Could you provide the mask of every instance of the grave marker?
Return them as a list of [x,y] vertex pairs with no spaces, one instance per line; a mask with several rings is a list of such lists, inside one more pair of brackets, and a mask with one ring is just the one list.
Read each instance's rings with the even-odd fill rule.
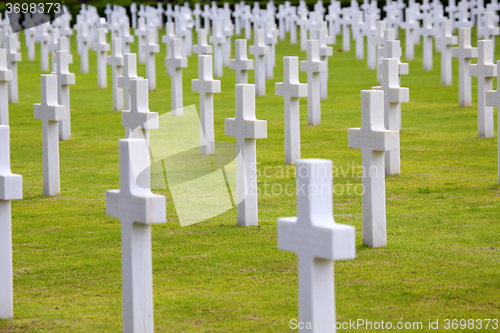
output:
[[7,38],[6,42],[7,56],[7,66],[12,72],[12,79],[8,85],[9,103],[18,103],[19,98],[18,97],[18,75],[17,62],[21,62],[21,53],[17,52],[17,40],[14,34],[10,34]]
[[88,33],[88,27],[86,23],[82,22],[80,28],[81,32],[82,33],[77,36],[77,40],[78,40],[81,47],[80,57],[81,63],[81,73],[86,75],[89,71],[89,64],[88,51],[90,46],[91,40],[91,38]]
[[13,278],[12,255],[12,243],[11,200],[17,200],[22,199],[22,175],[12,174],[10,164],[10,127],[5,125],[0,125],[0,142],[2,146],[0,150],[0,319],[4,319],[13,318]]
[[[494,90],[487,90],[485,94],[485,97],[486,105],[492,107],[496,107],[498,111],[499,109],[500,111],[500,87],[498,86],[497,85],[497,90],[493,91]],[[497,145],[498,164],[498,183],[500,186],[500,136],[499,134],[497,141],[498,141]],[[500,78],[498,76],[500,72],[498,69],[500,66],[500,60],[498,61],[497,62],[497,82],[500,82]],[[500,125],[500,117],[498,120],[498,124]]]
[[159,46],[156,42],[155,37],[155,29],[147,29],[147,39],[145,44],[143,48],[146,55],[146,77],[148,81],[149,85],[149,91],[156,91],[156,79],[155,54],[159,52]]
[[247,54],[247,39],[239,39],[235,41],[235,59],[230,59],[230,69],[236,70],[236,84],[248,84],[248,70],[253,70],[254,68],[253,59],[248,59]]
[[[382,86],[378,87],[373,87],[373,89],[384,91],[384,122],[386,130],[394,130],[399,131],[401,122],[400,118],[401,114],[400,108],[402,103],[409,102],[409,89],[400,87],[398,75],[398,60],[393,58],[384,58],[381,63],[382,81]],[[391,151],[385,154],[385,175],[390,176],[400,174],[400,150],[395,151]]]
[[320,60],[326,62],[326,71],[320,73],[321,91],[321,99],[328,99],[328,84],[329,78],[328,61],[328,57],[333,55],[333,48],[327,45],[327,32],[326,28],[324,29],[320,29],[319,32],[320,56]]
[[452,56],[458,58],[459,66],[459,106],[472,106],[472,91],[471,78],[469,74],[469,71],[471,63],[471,58],[477,58],[477,47],[471,47],[471,32],[470,28],[459,28],[459,43],[458,47],[452,48]]
[[112,38],[111,49],[112,52],[110,56],[107,56],[107,65],[112,66],[112,76],[113,98],[113,111],[119,111],[123,110],[123,89],[118,86],[118,77],[123,76],[123,72],[124,58],[122,50],[122,43],[121,38]]
[[257,120],[255,114],[255,86],[251,84],[238,84],[235,86],[236,108],[236,118],[225,118],[225,135],[234,137],[236,138],[237,174],[237,224],[241,226],[247,226],[258,225],[257,168],[256,139],[262,139],[267,138],[267,122],[262,120]]
[[212,55],[200,55],[198,58],[198,79],[192,80],[192,92],[199,92],[199,97],[200,103],[199,107],[200,121],[200,149],[201,155],[215,154],[214,122],[213,94],[221,92],[221,80],[214,80],[212,74]]
[[497,68],[493,61],[494,52],[492,40],[480,40],[477,47],[478,53],[478,57],[477,64],[470,65],[470,76],[475,76],[478,80],[478,133],[479,137],[492,137],[494,134],[494,128],[493,107],[485,105],[485,90],[493,90],[493,79],[497,74]]
[[56,72],[51,74],[56,74],[57,78],[57,93],[58,101],[59,105],[63,105],[65,108],[65,119],[58,122],[59,132],[59,140],[62,141],[71,139],[70,102],[70,94],[69,85],[75,85],[75,74],[69,72],[69,56],[67,51],[56,51],[56,62],[57,60]]
[[420,30],[420,34],[423,38],[423,70],[432,70],[433,64],[433,46],[432,39],[434,35],[434,30],[431,19],[431,14],[424,14],[423,26]]
[[452,35],[452,22],[447,19],[442,22],[441,34],[440,38],[441,52],[441,81],[442,85],[452,85],[452,56],[451,45],[457,44],[457,37]]
[[107,89],[107,74],[106,65],[107,53],[110,49],[110,45],[106,42],[106,33],[103,28],[99,28],[97,32],[98,36],[97,37],[97,42],[93,44],[93,49],[97,54],[98,78],[98,88],[103,89]]
[[219,78],[223,76],[223,50],[222,46],[226,41],[226,37],[222,35],[221,30],[221,22],[214,22],[213,33],[208,40],[213,44],[214,52],[213,51],[214,59],[214,76]]
[[12,71],[7,68],[7,49],[0,49],[0,125],[4,125],[9,126],[9,112],[8,89],[8,84],[7,82],[12,80],[13,76]]
[[327,70],[326,62],[320,60],[319,40],[308,40],[307,45],[307,61],[300,61],[300,71],[307,72],[308,80],[308,125],[321,125],[321,107],[320,84],[320,73]]
[[42,121],[43,157],[43,192],[45,196],[53,196],[60,193],[60,177],[59,154],[59,145],[58,122],[66,119],[66,106],[58,104],[57,89],[57,76],[50,74],[41,75],[41,103],[34,104],[34,118]]
[[143,79],[137,76],[137,61],[135,53],[128,53],[123,55],[124,63],[124,67],[123,65],[124,72],[123,76],[117,77],[117,84],[119,88],[123,89],[124,93],[124,110],[130,110],[130,101],[131,81],[135,79]]
[[[322,326],[321,332],[335,332],[335,300],[334,267],[332,261],[336,260],[355,259],[355,228],[351,226],[335,223],[332,204],[332,164],[330,160],[312,159],[297,160],[297,217],[287,217],[279,218],[277,222],[277,229],[278,249],[296,253],[298,260],[299,308],[299,322],[306,323],[329,323],[326,329]],[[315,332],[320,330],[311,330]]]
[[165,196],[152,194],[151,190],[139,187],[136,183],[136,176],[132,172],[133,164],[139,159],[150,159],[145,148],[146,144],[143,139],[120,139],[119,144],[120,166],[120,190],[106,190],[106,212],[107,216],[120,219],[122,234],[122,282],[123,304],[123,332],[154,333],[152,260],[151,249],[151,224],[166,223],[166,217]]
[[386,218],[386,200],[385,187],[384,156],[386,152],[399,150],[399,131],[386,130],[384,124],[384,91],[366,90],[361,92],[362,108],[362,117],[361,128],[350,128],[348,131],[348,147],[361,149],[362,154],[363,180],[363,192],[362,196],[363,204],[363,243],[368,246],[373,247],[387,246]]
[[193,47],[193,51],[194,53],[199,55],[208,54],[212,54],[213,50],[212,49],[212,45],[207,44],[207,30],[205,29],[202,29],[198,30],[198,44],[194,45]]
[[265,56],[270,53],[270,48],[265,43],[264,29],[258,29],[254,31],[254,45],[251,45],[249,49],[249,53],[254,55],[255,67],[254,76],[255,74],[255,86],[256,96],[266,96],[265,70]]
[[294,164],[301,157],[300,140],[300,109],[299,98],[308,96],[307,84],[301,83],[299,81],[299,57],[283,57],[283,70],[284,80],[280,83],[275,83],[276,96],[284,96],[284,117],[285,139],[285,164]]
[[177,116],[182,116],[183,112],[183,91],[182,68],[186,68],[188,65],[188,59],[182,56],[182,50],[181,39],[176,38],[171,41],[171,56],[165,59],[165,65],[171,73],[171,93],[172,111],[172,115]]
[[146,79],[139,78],[131,81],[130,84],[131,101],[130,110],[122,110],[122,126],[125,127],[125,138],[134,138],[145,139],[149,145],[149,129],[159,129],[159,120],[157,112],[150,112],[149,108],[148,83]]

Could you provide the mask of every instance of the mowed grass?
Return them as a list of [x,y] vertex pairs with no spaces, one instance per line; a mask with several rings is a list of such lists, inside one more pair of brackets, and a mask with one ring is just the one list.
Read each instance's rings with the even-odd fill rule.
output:
[[[497,182],[497,138],[477,138],[477,81],[473,79],[473,107],[458,107],[458,63],[454,60],[453,86],[440,86],[440,55],[435,53],[433,71],[422,71],[422,45],[415,47],[416,60],[410,62],[410,75],[402,77],[402,86],[410,88],[410,103],[402,104],[401,175],[386,178],[388,247],[373,249],[362,245],[362,197],[355,194],[355,186],[360,184],[361,151],[347,147],[347,128],[361,126],[360,91],[376,86],[375,71],[366,69],[366,61],[355,60],[353,42],[351,52],[340,52],[340,35],[329,63],[329,98],[322,102],[322,125],[307,126],[307,98],[301,99],[301,129],[302,157],[331,159],[334,167],[334,212],[336,222],[356,226],[357,259],[335,263],[335,284],[337,321],[362,319],[397,323],[401,321],[422,322],[425,331],[429,320],[439,320],[442,332],[445,319],[500,319],[500,200]],[[71,87],[72,140],[60,142],[61,195],[46,198],[42,192],[42,122],[33,118],[33,103],[40,103],[40,57],[38,44],[36,61],[29,63],[21,33],[23,60],[19,65],[19,103],[10,105],[12,172],[23,175],[24,199],[12,202],[15,315],[12,320],[0,320],[0,332],[121,332],[122,325],[120,221],[106,216],[105,190],[119,188],[118,139],[125,137],[120,113],[112,110],[111,68],[108,68],[108,89],[98,89],[96,55],[90,50],[90,74],[82,74],[74,35],[71,42],[73,61],[69,71],[76,73],[76,85]],[[259,169],[259,227],[236,227],[236,208],[196,225],[180,227],[169,191],[157,192],[167,195],[167,224],[152,226],[154,283],[155,329],[159,332],[291,332],[290,319],[298,319],[297,260],[295,254],[277,250],[276,218],[296,215],[293,167],[284,165],[284,124],[283,99],[274,95],[274,83],[282,81],[282,56],[298,56],[304,61],[306,54],[287,40],[277,44],[275,78],[267,83],[267,96],[256,98],[256,116],[268,122],[268,138],[257,141]],[[216,141],[236,142],[224,134],[224,118],[234,117],[235,72],[225,67],[221,93],[214,96]],[[164,67],[165,47],[164,43],[156,57],[157,90],[149,94],[150,110],[161,113],[171,111],[170,80]],[[198,104],[198,94],[191,92],[191,80],[197,78],[197,56],[193,55],[183,72],[185,105]],[[138,65],[139,75],[145,76],[145,65]],[[300,73],[301,82],[306,82],[306,73]]]

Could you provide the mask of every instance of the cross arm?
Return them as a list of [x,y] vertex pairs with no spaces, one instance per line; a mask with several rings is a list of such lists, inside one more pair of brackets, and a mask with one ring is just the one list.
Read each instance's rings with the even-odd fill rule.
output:
[[[488,64],[480,66],[484,68],[484,70],[481,76],[482,77],[493,77],[497,75],[497,68],[495,64]],[[469,74],[470,76],[479,77],[478,66],[478,64],[474,64],[469,66]]]
[[139,123],[142,129],[159,129],[159,118],[157,112],[138,112],[132,113],[128,110],[124,110],[122,113],[122,126],[127,127],[132,129],[137,128]]
[[[307,255],[314,258],[321,258],[327,260],[340,260],[355,259],[355,228],[352,226],[334,223],[333,217],[329,217],[330,221],[325,225],[324,221],[321,226],[314,225],[314,221],[312,226],[300,225],[297,217],[285,217],[283,218],[278,218],[277,227],[278,248],[285,251],[294,252],[300,255]],[[317,218],[323,219],[328,217],[321,216]]]
[[108,190],[106,193],[106,212],[107,216],[120,219],[127,220],[142,224],[158,224],[166,222],[166,205],[164,196],[148,193],[131,196],[120,194],[121,190]]
[[[192,82],[192,91],[202,93],[220,93],[221,91],[221,85],[220,80],[202,81],[201,83],[199,79],[193,79]],[[203,89],[203,85],[210,85],[206,88],[208,89]]]
[[107,65],[116,66],[116,67],[120,67],[124,65],[124,61],[123,56],[109,56],[108,54],[107,59]]
[[408,75],[409,73],[409,64],[407,63],[399,63],[398,66],[399,75]]
[[13,78],[13,74],[12,70],[6,69],[0,69],[0,81],[11,81]]
[[52,105],[42,106],[41,103],[35,103],[33,109],[34,107],[34,118],[37,119],[51,121],[59,121],[66,120],[66,106],[62,105]]
[[399,131],[386,130],[368,131],[359,128],[348,128],[348,147],[355,148],[363,150],[368,149],[372,151],[395,151],[399,150]]
[[59,73],[57,74],[58,78],[58,83],[62,85],[74,85],[76,81],[75,78],[75,74],[73,73]]
[[225,118],[225,136],[232,136],[241,135],[247,139],[263,139],[267,138],[267,121],[254,119],[255,120],[244,120],[245,123],[243,127],[236,118]]
[[405,103],[409,102],[409,88],[405,87],[391,87],[387,88],[380,86],[374,86],[376,87],[371,87],[375,90],[380,90],[384,91],[385,97],[383,97],[387,99],[392,103]]
[[286,84],[283,82],[279,82],[275,83],[275,95],[280,96],[291,98],[294,97],[299,98],[304,97],[308,97],[308,91],[307,84],[304,83]]
[[0,174],[0,200],[13,200],[22,199],[22,176],[17,174],[13,174],[9,172],[9,173]]
[[300,61],[300,71],[303,72],[310,72],[314,73],[325,72],[327,71],[327,65],[326,61],[310,62],[306,60],[307,61]]

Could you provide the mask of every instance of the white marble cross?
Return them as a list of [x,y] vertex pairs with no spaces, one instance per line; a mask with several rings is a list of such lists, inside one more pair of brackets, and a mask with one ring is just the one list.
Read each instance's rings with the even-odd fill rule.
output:
[[137,6],[135,2],[133,2],[130,6],[131,17],[132,21],[132,28],[135,29],[136,29],[137,25]]
[[37,28],[34,27],[27,29],[25,31],[25,42],[27,50],[28,56],[28,60],[30,61],[34,61],[35,59],[35,39],[36,29]]
[[276,31],[274,27],[275,23],[272,21],[267,21],[265,25],[265,44],[269,46],[270,52],[265,56],[266,70],[266,80],[272,80],[274,77],[274,70],[276,58],[275,51],[275,46],[279,40],[275,34]]
[[451,46],[457,44],[457,37],[452,35],[452,22],[446,18],[441,25],[441,36],[439,37],[441,49],[441,81],[442,85],[452,85],[452,53]]
[[121,32],[122,30],[121,37],[122,47],[123,53],[130,53],[130,45],[134,43],[135,38],[134,35],[130,35],[130,28],[128,20],[125,20],[121,27]]
[[[173,22],[168,22],[165,24],[166,28],[166,35],[162,36],[162,42],[167,45],[166,46],[166,50],[167,58],[170,57],[171,49],[171,40],[178,37],[175,34],[175,27]],[[170,72],[167,68],[167,75],[170,76]]]
[[[321,99],[323,100],[328,98],[328,84],[329,78],[328,61],[328,57],[333,55],[333,48],[327,45],[327,29],[325,28],[319,30],[320,59],[326,63],[326,71],[320,73],[321,91]],[[362,38],[364,37],[359,37]]]
[[7,49],[0,49],[0,125],[9,125],[9,111],[8,88],[8,82],[12,80],[13,76],[12,71],[7,68]]
[[[35,38],[36,42],[40,42],[40,52],[41,68],[42,72],[48,72],[50,64],[49,63],[49,44],[51,40],[51,36],[47,32],[47,23],[39,26],[39,31]],[[84,41],[83,36],[77,36],[77,40]],[[83,31],[84,25],[79,29]]]
[[433,46],[432,39],[434,35],[434,28],[432,25],[431,14],[424,14],[423,26],[420,30],[420,34],[423,38],[423,70],[432,70],[433,64]]
[[123,65],[124,72],[123,76],[119,76],[117,79],[117,84],[119,88],[123,89],[124,93],[124,102],[125,100],[124,110],[130,110],[130,101],[131,81],[135,79],[143,79],[137,76],[137,61],[135,53],[128,53],[123,55],[124,67]]
[[385,152],[395,151],[399,150],[399,132],[394,130],[386,130],[384,124],[384,92],[373,90],[362,90],[361,95],[362,117],[361,128],[350,128],[348,131],[348,147],[361,149],[362,154],[363,182],[362,206],[363,214],[363,243],[368,246],[373,247],[381,247],[387,245],[386,221],[386,205],[384,159]]
[[333,216],[332,187],[332,162],[328,160],[316,159],[304,159],[296,162],[297,174],[296,188],[297,196],[297,217],[287,217],[279,218],[277,222],[277,229],[278,249],[296,253],[298,260],[299,317],[298,321],[304,323],[328,323],[327,327],[321,326],[321,330],[315,329],[310,332],[335,333],[335,305],[334,260],[355,259],[356,244],[355,239],[355,227],[336,223]]
[[146,53],[144,52],[144,48],[146,43],[146,39],[147,33],[145,18],[143,17],[139,17],[138,20],[138,27],[134,32],[135,36],[139,37],[138,38],[138,52],[137,50],[139,60],[139,64],[144,64],[146,61]]
[[477,47],[471,47],[471,28],[459,28],[459,40],[458,47],[452,48],[452,56],[458,58],[459,68],[459,106],[472,106],[472,89],[471,78],[469,74],[469,70],[472,58],[477,58]]
[[91,38],[89,35],[88,30],[88,26],[86,22],[82,22],[81,25],[80,29],[81,33],[77,36],[77,40],[80,42],[81,48],[80,56],[81,70],[81,74],[85,74],[89,72],[89,64],[88,51],[90,47],[91,42]]
[[213,72],[214,76],[219,78],[223,76],[223,45],[226,41],[226,37],[222,35],[221,30],[221,22],[214,22],[213,33],[209,38],[209,43],[213,44],[214,52],[213,51],[214,59],[214,68]]
[[125,138],[134,138],[145,139],[149,144],[149,129],[159,129],[159,118],[157,112],[150,112],[149,108],[148,83],[146,79],[139,78],[130,81],[130,87],[131,100],[130,109],[122,110],[122,126],[125,127]]
[[146,158],[149,163],[149,156],[144,139],[120,139],[119,143],[120,171],[120,190],[106,190],[106,212],[107,216],[120,219],[122,234],[122,282],[123,304],[123,332],[144,333],[154,333],[153,296],[153,279],[151,245],[151,224],[166,223],[166,204],[164,196],[151,193],[150,189],[139,187],[136,182],[137,175],[133,174],[134,164],[141,164]]
[[111,55],[107,57],[107,65],[110,65],[112,68],[112,77],[113,99],[113,111],[119,111],[123,110],[123,89],[118,86],[118,77],[124,76],[123,75],[124,58],[122,48],[123,44],[122,43],[121,38],[112,38],[111,49]]
[[0,319],[7,319],[13,317],[13,278],[12,255],[12,235],[11,212],[11,200],[17,200],[22,199],[22,175],[12,174],[10,164],[10,128],[6,125],[0,125],[0,142],[2,146],[0,150],[0,246]]
[[249,53],[254,55],[255,67],[254,73],[255,77],[255,86],[256,96],[266,96],[265,67],[265,56],[270,53],[270,48],[265,43],[264,29],[256,29],[254,32],[254,45],[251,45],[249,49]]
[[485,12],[483,20],[484,22],[482,27],[480,26],[479,25],[478,30],[485,40],[491,40],[493,43],[493,50],[495,50],[495,37],[500,34],[500,28],[498,27],[498,23],[499,22],[495,23],[495,16],[497,15],[496,12]]
[[202,13],[200,6],[200,3],[195,3],[195,8],[193,12],[193,14],[195,18],[195,29],[198,33],[200,31],[201,27],[201,20],[200,16]]
[[368,15],[368,22],[366,23],[362,32],[363,36],[366,36],[367,40],[367,69],[376,69],[376,59],[377,61],[376,52],[377,48],[376,41],[377,34],[376,19],[376,15]]
[[18,103],[19,98],[18,97],[18,75],[17,62],[21,62],[21,53],[18,52],[16,47],[17,43],[16,34],[10,34],[7,38],[6,42],[7,56],[7,66],[12,72],[12,79],[8,85],[9,103]]
[[[62,141],[71,139],[70,102],[70,94],[69,85],[75,85],[75,74],[69,72],[69,56],[67,51],[56,51],[56,60],[57,64],[56,68],[56,72],[51,74],[56,74],[57,78],[57,93],[58,101],[59,105],[63,105],[66,109],[65,114],[65,120],[59,121],[58,125],[59,129],[59,140]],[[62,37],[61,39],[66,38]]]
[[478,53],[478,57],[477,64],[470,65],[470,76],[475,76],[478,80],[478,133],[479,137],[492,137],[494,134],[494,122],[493,107],[485,105],[485,91],[493,89],[493,79],[497,74],[497,67],[493,59],[494,55],[493,42],[490,40],[480,40],[477,47]]
[[252,84],[238,84],[235,86],[236,112],[236,118],[225,118],[225,135],[234,137],[236,138],[237,174],[237,224],[241,226],[247,226],[258,225],[258,207],[257,170],[256,139],[262,139],[267,138],[267,122],[262,120],[257,120],[255,114],[255,86]]
[[56,52],[59,48],[58,42],[59,36],[59,29],[55,27],[53,27],[51,33],[51,38],[50,42],[48,46],[51,57],[51,62],[52,64],[51,69],[52,67],[51,72],[55,72],[56,70]]
[[165,65],[168,69],[170,73],[171,77],[171,95],[172,115],[177,116],[183,116],[183,91],[182,68],[186,68],[188,65],[188,59],[182,56],[182,46],[180,38],[176,38],[171,41],[170,48],[171,46],[171,52],[170,57],[165,58]]
[[276,18],[278,19],[279,25],[278,23],[279,35],[279,39],[281,40],[285,40],[286,36],[286,32],[285,21],[287,15],[285,12],[285,8],[283,4],[281,4],[277,7],[279,8],[277,15],[276,13]]
[[67,52],[68,56],[68,62],[69,64],[73,64],[73,57],[71,53],[71,51],[69,47],[69,41],[68,37],[62,36],[60,38],[59,36],[58,46],[59,46],[58,50],[65,51]]
[[405,9],[405,17],[406,21],[401,23],[401,25],[405,31],[405,57],[407,61],[414,60],[414,53],[415,39],[419,39],[419,22],[415,18],[415,13],[413,8],[409,7]]
[[248,84],[248,70],[254,70],[254,62],[252,59],[248,59],[247,54],[247,39],[239,39],[235,41],[235,59],[230,59],[230,69],[236,70],[236,84]]
[[198,42],[197,44],[193,46],[193,51],[194,53],[199,55],[208,54],[212,54],[213,51],[212,46],[207,43],[207,30],[205,29],[199,29],[198,32]]
[[357,60],[364,60],[364,37],[362,33],[365,27],[368,23],[364,21],[363,16],[364,18],[364,13],[360,11],[354,13],[352,20],[352,30],[353,36],[355,40],[355,54]]
[[200,55],[198,58],[198,79],[192,79],[192,92],[199,92],[199,110],[201,127],[200,125],[200,149],[201,155],[215,154],[214,123],[213,93],[221,93],[221,80],[214,80],[212,74],[212,55]]
[[[409,102],[409,88],[400,88],[399,77],[398,78],[399,67],[398,60],[394,58],[384,58],[381,63],[382,81],[382,86],[378,87],[373,87],[373,89],[384,91],[384,121],[386,129],[399,131],[401,122],[401,107],[401,103]],[[400,150],[395,151],[391,151],[385,154],[385,175],[390,176],[400,174]]]
[[[493,91],[494,90],[487,90],[485,94],[485,97],[486,105],[492,107],[496,107],[498,111],[499,109],[500,111],[500,87],[497,86],[497,90]],[[500,136],[499,134],[497,141],[498,168],[498,183],[500,186]],[[500,59],[498,62],[497,60],[497,82],[500,82],[500,78],[498,76],[500,72],[498,68],[500,68]],[[500,117],[498,120],[498,124],[500,125]]]
[[107,74],[106,65],[107,53],[110,49],[110,45],[106,40],[106,31],[102,28],[98,28],[97,42],[93,44],[93,49],[97,54],[98,79],[98,88],[103,89],[107,88]]
[[321,125],[321,107],[320,84],[320,73],[327,70],[327,66],[326,62],[320,60],[320,55],[319,40],[307,40],[307,61],[300,61],[300,71],[307,72],[308,80],[308,125]]
[[375,40],[377,53],[376,58],[376,68],[375,66],[376,71],[377,83],[381,83],[380,66],[380,61],[383,56],[383,51],[385,43],[390,40],[394,40],[395,36],[394,29],[387,29],[386,21],[382,20],[380,21],[376,21],[377,33]]
[[148,81],[149,85],[149,91],[156,91],[156,79],[155,54],[159,52],[159,46],[156,42],[155,37],[155,29],[147,29],[147,37],[146,42],[143,48],[146,55],[146,77]]
[[340,21],[341,21],[342,29],[342,40],[343,42],[342,51],[347,52],[351,51],[350,50],[351,39],[350,32],[350,28],[352,19],[351,16],[351,9],[346,7],[345,6],[342,10],[342,17]]
[[300,109],[299,98],[308,96],[307,84],[301,83],[299,81],[299,57],[283,57],[283,72],[284,78],[282,83],[275,83],[275,95],[284,97],[284,113],[285,145],[285,164],[294,164],[301,157],[300,140]]
[[60,177],[58,121],[66,120],[66,106],[59,104],[57,94],[57,75],[41,75],[41,103],[34,104],[34,118],[42,121],[43,157],[43,192],[45,196],[53,196],[60,193]]

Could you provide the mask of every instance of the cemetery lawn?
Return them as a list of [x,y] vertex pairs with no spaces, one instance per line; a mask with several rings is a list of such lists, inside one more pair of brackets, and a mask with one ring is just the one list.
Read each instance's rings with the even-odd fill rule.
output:
[[[366,61],[355,60],[353,42],[351,52],[337,52],[342,44],[339,36],[330,61],[329,99],[322,101],[322,125],[307,127],[307,98],[301,99],[301,125],[302,157],[331,159],[334,167],[334,212],[336,222],[356,226],[357,260],[335,262],[337,321],[346,322],[362,319],[374,322],[421,322],[425,332],[429,322],[439,320],[439,331],[444,331],[445,319],[500,319],[500,188],[497,182],[497,137],[477,138],[477,80],[473,78],[473,107],[458,107],[458,63],[453,59],[453,86],[440,85],[440,54],[434,53],[434,70],[422,71],[422,45],[416,46],[416,60],[410,62],[410,75],[402,77],[402,86],[410,88],[410,103],[402,104],[401,175],[386,178],[388,247],[374,249],[362,245],[361,151],[347,147],[347,128],[361,126],[360,91],[376,86],[375,71],[366,69]],[[105,190],[119,188],[118,140],[124,136],[120,113],[112,110],[111,69],[108,65],[108,89],[97,89],[96,53],[90,50],[90,74],[82,75],[74,35],[71,42],[73,61],[69,71],[76,73],[76,85],[71,87],[72,140],[60,142],[61,178],[61,195],[45,198],[42,193],[42,122],[33,118],[33,103],[40,103],[40,57],[37,43],[37,60],[28,63],[23,34],[21,34],[23,60],[19,65],[19,103],[10,105],[12,172],[23,175],[24,199],[12,202],[15,317],[11,320],[0,320],[0,332],[120,332],[122,322],[120,221],[106,216]],[[268,121],[268,138],[257,141],[259,172],[259,227],[236,227],[236,208],[195,226],[180,227],[170,193],[166,191],[154,191],[167,196],[167,224],[152,226],[153,250],[155,328],[157,332],[291,332],[290,320],[298,318],[297,263],[295,254],[277,250],[276,221],[278,217],[296,215],[293,167],[284,165],[283,98],[274,96],[274,83],[282,81],[282,57],[293,55],[305,59],[305,53],[287,40],[278,43],[275,79],[267,82],[267,96],[256,98],[256,118]],[[225,67],[221,93],[214,96],[216,141],[234,142],[234,138],[224,136],[224,118],[234,117],[235,72]],[[170,111],[170,80],[164,67],[165,45],[161,43],[161,51],[156,58],[158,90],[149,94],[150,110],[162,113]],[[183,70],[185,105],[198,104],[198,94],[191,92],[191,79],[197,78],[197,55],[189,57],[189,68]],[[138,65],[139,75],[145,76],[145,65]],[[306,73],[300,73],[301,82],[306,82]],[[248,78],[253,84],[253,71]]]

